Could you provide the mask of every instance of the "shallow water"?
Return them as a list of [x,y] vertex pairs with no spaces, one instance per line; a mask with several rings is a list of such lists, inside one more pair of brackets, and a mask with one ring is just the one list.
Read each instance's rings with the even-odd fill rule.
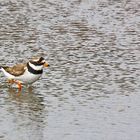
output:
[[99,140],[103,139],[108,140],[139,140],[140,134],[140,104],[139,100],[140,80],[140,22],[139,18],[140,14],[139,8],[140,4],[138,0],[119,0],[115,1],[111,0],[71,0],[66,1],[54,0],[33,0],[35,1],[27,0],[0,0],[0,7],[0,60],[1,64],[13,65],[15,63],[26,61],[33,56],[40,55],[44,56],[50,64],[49,68],[45,69],[41,79],[36,82],[32,87],[28,88],[24,87],[20,94],[15,88],[11,88],[6,85],[5,79],[1,73],[0,92],[0,102],[1,106],[0,121],[0,140],[55,140]]

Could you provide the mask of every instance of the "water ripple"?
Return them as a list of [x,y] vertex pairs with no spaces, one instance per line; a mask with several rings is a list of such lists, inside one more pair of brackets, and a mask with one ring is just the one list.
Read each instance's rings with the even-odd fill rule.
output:
[[20,97],[15,89],[9,88],[4,81],[4,77],[1,76],[0,90],[1,96],[0,100],[1,108],[0,122],[1,128],[0,139],[6,139],[35,139],[93,139],[93,134],[95,139],[122,139],[122,137],[128,139],[139,139],[139,107],[140,71],[140,51],[139,46],[140,42],[139,17],[139,3],[137,0],[131,1],[115,1],[105,0],[101,1],[95,0],[88,1],[72,0],[65,1],[49,0],[45,1],[41,0],[32,1],[28,0],[14,1],[2,0],[0,3],[0,54],[1,52],[0,60],[1,64],[14,65],[12,64],[24,61],[36,55],[41,55],[46,58],[50,65],[49,69],[44,70],[42,78],[33,85],[32,90],[24,88]]

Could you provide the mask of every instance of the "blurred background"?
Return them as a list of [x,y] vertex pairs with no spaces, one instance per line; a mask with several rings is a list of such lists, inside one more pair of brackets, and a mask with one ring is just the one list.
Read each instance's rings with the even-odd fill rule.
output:
[[0,140],[74,140],[99,140],[103,139],[108,140],[139,140],[140,136],[140,83],[140,2],[137,0],[0,0],[0,63],[6,65],[12,65],[20,62],[27,61],[31,57],[39,55],[44,57],[50,65],[49,69],[45,69],[42,78],[35,83],[32,87],[23,89],[20,95],[15,88],[8,87],[6,83],[5,78],[1,72],[0,93],[0,104],[1,108],[0,119]]

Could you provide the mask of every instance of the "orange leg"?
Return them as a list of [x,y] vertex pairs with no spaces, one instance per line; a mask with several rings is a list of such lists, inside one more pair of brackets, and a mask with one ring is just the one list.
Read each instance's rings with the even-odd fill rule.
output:
[[8,79],[8,83],[10,84],[14,84],[14,80],[12,79]]
[[17,84],[19,91],[21,91],[22,87],[21,83],[19,81],[15,81],[16,85]]
[[19,91],[21,91],[22,87],[21,83],[18,81],[11,79],[10,79],[7,81],[11,84],[15,84],[13,83],[17,84]]

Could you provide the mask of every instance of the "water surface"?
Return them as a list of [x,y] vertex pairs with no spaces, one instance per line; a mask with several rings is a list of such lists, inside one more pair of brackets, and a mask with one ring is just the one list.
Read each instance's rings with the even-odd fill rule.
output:
[[140,4],[138,0],[121,1],[105,0],[100,1],[96,0],[69,0],[65,1],[55,0],[36,0],[32,1],[28,0],[13,1],[7,0],[0,0],[0,7],[0,60],[1,64],[12,65],[16,63],[26,61],[33,56],[40,55],[45,57],[50,64],[49,68],[45,69],[41,79],[36,82],[31,88],[23,88],[22,93],[18,93],[16,89],[8,87],[2,74],[1,73],[0,92],[0,102],[1,106],[0,121],[0,139],[5,140],[66,140],[116,140],[120,139],[127,140],[139,140],[140,134],[140,101],[139,103],[140,80],[140,22],[139,18],[140,14],[139,8]]

